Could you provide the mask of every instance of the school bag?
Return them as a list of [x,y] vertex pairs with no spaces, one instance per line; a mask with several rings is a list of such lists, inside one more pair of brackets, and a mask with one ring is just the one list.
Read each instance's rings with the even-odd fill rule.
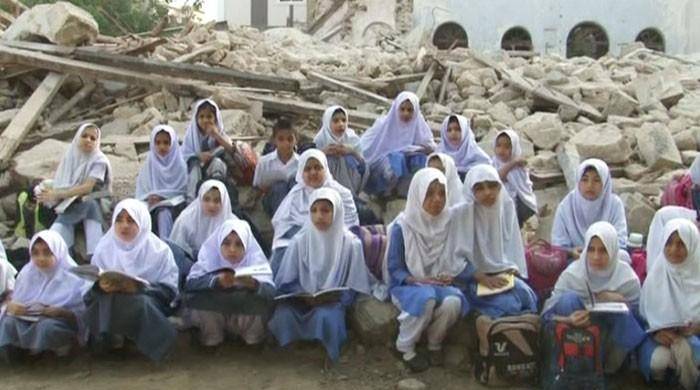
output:
[[34,191],[32,187],[27,190],[23,190],[18,194],[16,202],[17,222],[14,232],[17,237],[23,237],[28,239],[32,238],[35,233],[49,228],[56,218],[56,215],[52,209],[47,207],[40,203],[33,200],[33,195]]
[[547,390],[600,390],[605,389],[605,384],[602,360],[601,339],[601,331],[599,325],[591,325],[585,328],[574,327],[564,323],[555,323],[554,328],[554,338],[545,336],[545,340],[549,340],[550,348],[544,352],[549,361],[545,365],[542,387]]
[[382,280],[383,263],[387,246],[387,233],[385,225],[380,225],[356,226],[351,227],[350,231],[358,237],[362,243],[364,256],[366,265],[373,276],[379,280]]
[[526,262],[528,274],[528,283],[537,295],[539,302],[544,302],[550,295],[560,275],[568,265],[568,252],[562,248],[553,245],[542,239],[540,239],[526,245]]
[[643,284],[647,275],[647,253],[645,249],[637,248],[632,250],[630,255],[631,259],[631,266],[633,270],[638,277],[641,283]]
[[682,176],[671,180],[664,189],[661,198],[661,207],[671,205],[685,207],[694,210],[692,192],[693,184],[689,173]]
[[482,383],[489,386],[508,386],[528,384],[535,385],[538,379],[540,316],[533,314],[525,314],[517,316],[504,317],[496,319],[483,315],[479,316],[476,320],[476,326],[479,347],[475,359],[475,378]]
[[[238,159],[238,164],[235,164],[232,174],[237,184],[244,186],[250,186],[252,183],[257,163],[257,155],[249,143],[245,142],[237,142],[237,147],[240,154],[235,157]],[[245,167],[240,163],[245,161]]]

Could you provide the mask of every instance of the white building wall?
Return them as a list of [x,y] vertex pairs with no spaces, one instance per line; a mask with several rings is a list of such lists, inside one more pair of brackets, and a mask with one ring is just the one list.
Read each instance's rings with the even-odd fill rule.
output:
[[[289,6],[286,4],[281,4],[276,0],[268,0],[268,26],[273,27],[279,27],[286,26],[289,13]],[[299,5],[294,7],[294,23],[305,23],[307,16],[307,9],[306,5]]]
[[653,27],[664,33],[667,53],[684,53],[700,51],[700,0],[487,0],[414,0],[414,30],[410,35],[412,41],[417,44],[421,39],[432,40],[432,34],[438,26],[446,22],[455,22],[461,25],[467,33],[470,47],[482,50],[492,50],[500,48],[502,36],[510,27],[521,26],[529,31],[536,51],[565,55],[567,35],[579,23],[589,21],[599,24],[607,33],[612,54],[617,54],[624,43],[633,42],[639,32],[646,28]]
[[223,14],[223,19],[226,20],[229,26],[251,25],[251,4],[253,0],[218,0],[218,6],[220,14]]
[[[289,13],[289,6],[286,4],[282,4],[277,0],[216,0],[219,12],[217,19],[222,19],[227,21],[230,26],[251,25],[251,10],[253,1],[268,1],[268,26],[273,27],[277,27],[286,26]],[[294,9],[294,19],[295,23],[306,23],[307,13],[306,5],[297,5]]]

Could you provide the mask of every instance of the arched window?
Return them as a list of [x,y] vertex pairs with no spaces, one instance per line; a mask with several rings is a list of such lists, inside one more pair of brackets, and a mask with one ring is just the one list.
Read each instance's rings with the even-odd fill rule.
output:
[[501,49],[509,51],[529,51],[533,50],[533,46],[531,37],[529,32],[525,28],[519,27],[513,27],[506,32],[503,36],[501,44]]
[[654,28],[646,28],[639,33],[635,41],[640,42],[644,44],[646,48],[654,50],[661,52],[665,52],[665,40],[663,35],[658,29]]
[[568,35],[567,42],[567,58],[582,56],[588,56],[597,59],[608,53],[610,44],[605,30],[598,24],[591,22],[584,22],[575,26]]
[[459,24],[452,22],[448,22],[439,26],[435,31],[433,38],[433,43],[439,50],[445,50],[456,47],[468,47],[468,37],[466,32]]

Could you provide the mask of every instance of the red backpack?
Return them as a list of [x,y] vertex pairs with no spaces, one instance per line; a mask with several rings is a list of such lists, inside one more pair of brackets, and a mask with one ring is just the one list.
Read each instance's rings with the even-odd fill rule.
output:
[[528,275],[528,283],[537,295],[540,302],[544,302],[550,295],[560,275],[568,265],[568,256],[567,251],[560,247],[552,245],[544,240],[540,239],[526,246],[526,260]]
[[642,285],[647,275],[647,253],[645,249],[638,248],[640,249],[633,249],[631,253],[631,266],[634,271],[638,277]]
[[693,185],[690,174],[685,174],[678,178],[673,178],[665,188],[661,197],[661,207],[671,205],[685,207],[690,209],[694,209],[692,195],[692,189]]

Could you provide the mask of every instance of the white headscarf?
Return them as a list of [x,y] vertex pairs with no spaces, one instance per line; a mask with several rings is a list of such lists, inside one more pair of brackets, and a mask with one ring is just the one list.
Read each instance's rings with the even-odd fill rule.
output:
[[[503,189],[498,173],[494,166],[482,164],[472,167],[465,178],[464,191],[467,204],[461,211],[461,219],[466,222],[467,226],[465,230],[469,233],[463,238],[468,254],[467,258],[474,264],[479,271],[487,273],[501,272],[507,269],[516,269],[522,277],[527,278],[527,270],[523,243],[519,228],[515,207],[511,198]],[[494,205],[487,207],[477,203],[473,191],[475,185],[486,181],[499,183],[501,190]]]
[[[583,251],[579,260],[574,262],[566,268],[557,281],[552,295],[546,302],[543,312],[548,310],[555,305],[565,292],[574,292],[590,305],[587,284],[593,293],[597,293],[605,291],[615,292],[623,295],[628,303],[637,304],[640,294],[640,282],[633,270],[628,264],[620,260],[616,229],[609,223],[601,221],[591,225],[586,234],[586,239]],[[602,271],[595,271],[590,268],[587,253],[590,242],[595,237],[600,238],[609,256],[608,266]]]
[[[145,164],[138,175],[136,185],[136,199],[145,200],[150,195],[157,195],[166,199],[185,194],[186,193],[188,176],[186,164],[181,154],[177,135],[174,129],[167,125],[158,125],[151,132],[150,150]],[[165,132],[170,136],[171,144],[169,152],[165,157],[161,157],[157,152],[155,142],[157,134],[161,132]]]
[[[81,184],[87,179],[92,168],[96,165],[101,164],[105,166],[106,171],[104,183],[107,189],[111,190],[111,166],[108,159],[100,149],[101,131],[97,126],[91,123],[86,123],[80,126],[73,139],[69,149],[62,159],[57,169],[52,186],[57,189],[61,189],[70,188]],[[94,150],[89,154],[84,153],[80,147],[80,140],[83,133],[87,128],[93,128],[97,129],[97,140]]]
[[695,222],[697,216],[696,211],[684,207],[676,206],[665,206],[656,212],[650,224],[646,247],[647,255],[647,270],[651,270],[656,259],[660,258],[663,252],[665,246],[664,235],[664,229],[666,224],[670,221],[674,219],[680,218]]
[[410,185],[405,208],[388,227],[389,232],[397,222],[401,227],[405,250],[405,260],[407,268],[412,275],[419,278],[428,277],[437,277],[442,275],[457,276],[464,270],[467,264],[456,252],[455,245],[462,240],[463,231],[451,225],[452,214],[447,205],[438,216],[432,216],[422,208],[430,185],[436,181],[446,186],[446,194],[449,198],[449,188],[444,174],[435,168],[424,168],[415,173]]
[[[468,119],[461,115],[449,115],[443,121],[441,127],[441,141],[438,147],[438,151],[446,154],[453,158],[458,171],[461,172],[467,172],[472,166],[480,164],[491,164],[491,159],[486,152],[481,149],[477,143]],[[457,117],[462,134],[460,147],[454,147],[450,142],[447,137],[448,128],[449,122],[452,117]]]
[[[533,185],[528,174],[527,170],[522,167],[515,167],[508,172],[504,185],[513,200],[519,197],[524,204],[533,211],[537,212],[537,201],[533,189]],[[511,160],[520,157],[522,153],[519,136],[515,131],[508,129],[499,132],[494,140],[494,148],[500,135],[506,135],[510,140],[512,147]],[[494,156],[493,163],[497,170],[510,161],[501,161],[498,156]]]
[[[591,224],[600,221],[608,221],[614,226],[618,234],[618,242],[621,249],[626,249],[627,233],[627,225],[624,212],[624,205],[618,196],[613,193],[613,187],[608,166],[604,161],[597,159],[587,159],[580,164],[578,169],[575,189],[567,195],[558,207],[552,232],[552,244],[567,247],[571,244],[575,247],[583,245],[586,231]],[[585,172],[591,166],[598,174],[603,184],[603,188],[599,197],[592,201],[586,200],[579,190],[579,184]]]
[[216,145],[216,140],[212,137],[203,135],[199,130],[197,119],[197,115],[202,104],[207,103],[211,104],[215,109],[216,123],[221,135],[227,136],[226,135],[221,111],[216,103],[210,99],[204,99],[197,102],[193,110],[191,121],[188,125],[183,145],[182,154],[185,161],[186,161],[192,157],[199,155],[202,151],[202,145],[207,143],[211,149]]
[[288,245],[289,239],[281,238],[294,226],[303,226],[308,218],[310,203],[310,195],[315,189],[305,184],[303,177],[304,169],[309,159],[315,159],[324,167],[325,182],[321,186],[334,189],[340,194],[344,208],[344,219],[346,226],[351,227],[359,224],[359,219],[351,192],[336,181],[334,179],[328,168],[327,158],[323,152],[317,149],[309,149],[300,156],[296,176],[296,183],[279,206],[271,221],[274,228],[273,250]]
[[[235,270],[245,267],[268,264],[268,261],[256,239],[253,236],[249,224],[243,220],[229,219],[222,224],[204,243],[198,253],[198,261],[193,265],[187,278],[189,280],[214,272],[223,268]],[[244,246],[245,252],[243,259],[235,265],[223,257],[221,250],[222,243],[231,232],[235,232],[237,234]],[[269,275],[257,275],[251,276],[261,283],[267,283],[274,286],[272,279],[271,270]]]
[[[169,246],[157,237],[151,230],[151,218],[147,208],[143,202],[135,199],[125,199],[118,203],[113,214],[111,227],[98,243],[91,262],[102,270],[113,270],[144,279],[151,283],[162,283],[177,291],[178,279],[178,269]],[[135,221],[139,229],[137,236],[131,242],[127,243],[118,238],[115,231],[115,223],[121,211],[126,211],[131,218]]]
[[370,274],[365,264],[362,245],[358,238],[346,228],[344,221],[344,207],[339,193],[331,188],[319,188],[311,193],[308,209],[318,200],[328,200],[333,206],[333,222],[327,231],[320,231],[314,225],[308,212],[303,228],[291,241],[275,277],[275,282],[278,287],[297,281],[304,292],[311,293],[335,287],[347,287],[358,292],[369,294],[371,290]]
[[[206,180],[200,187],[197,199],[195,200],[184,209],[175,222],[169,239],[175,243],[191,255],[195,254],[209,236],[227,220],[232,219],[239,219],[232,212],[231,204],[228,192],[224,184],[217,180]],[[204,212],[203,205],[204,195],[215,187],[220,193],[222,208],[218,215],[211,217]]]
[[450,207],[455,205],[464,201],[464,198],[462,192],[462,188],[463,184],[459,176],[453,159],[449,155],[442,153],[431,153],[426,161],[426,167],[428,167],[430,162],[433,157],[438,157],[444,168],[444,172],[447,182],[447,194],[448,194],[446,207]]
[[691,178],[692,183],[696,185],[700,185],[700,155],[698,155],[694,160],[690,167],[689,171]]
[[[373,125],[361,137],[360,144],[363,155],[368,164],[372,164],[390,153],[402,151],[413,145],[427,146],[434,147],[434,143],[431,130],[420,111],[419,99],[414,93],[405,91],[397,96],[393,102],[388,114],[377,119]],[[412,104],[414,113],[412,118],[407,124],[400,119],[400,105],[407,100]]]
[[55,257],[55,264],[51,269],[45,270],[38,268],[32,260],[23,267],[17,278],[16,287],[12,295],[12,300],[24,305],[37,304],[63,308],[75,312],[79,312],[84,309],[83,294],[92,286],[87,281],[70,272],[70,268],[77,266],[69,254],[67,245],[59,234],[50,230],[45,230],[35,234],[30,243],[29,250],[31,256],[31,249],[39,239],[45,242]]
[[685,323],[700,322],[700,237],[694,222],[683,219],[674,219],[667,223],[664,229],[664,245],[673,234],[677,232],[686,247],[688,255],[684,262],[679,264],[673,264],[668,261],[663,251],[648,274],[642,289],[640,305],[640,313],[647,320],[650,330],[656,330],[671,326],[680,326]]
[[0,294],[4,293],[4,292],[9,290],[13,290],[15,285],[15,275],[17,275],[17,271],[13,265],[9,262],[4,247],[0,241]]
[[322,125],[314,139],[314,143],[318,149],[322,149],[331,144],[341,144],[355,150],[359,149],[360,139],[354,130],[347,126],[341,137],[336,137],[331,129],[331,125],[333,114],[338,110],[342,111],[349,122],[349,117],[346,109],[341,106],[335,105],[327,108],[324,112],[322,119]]

